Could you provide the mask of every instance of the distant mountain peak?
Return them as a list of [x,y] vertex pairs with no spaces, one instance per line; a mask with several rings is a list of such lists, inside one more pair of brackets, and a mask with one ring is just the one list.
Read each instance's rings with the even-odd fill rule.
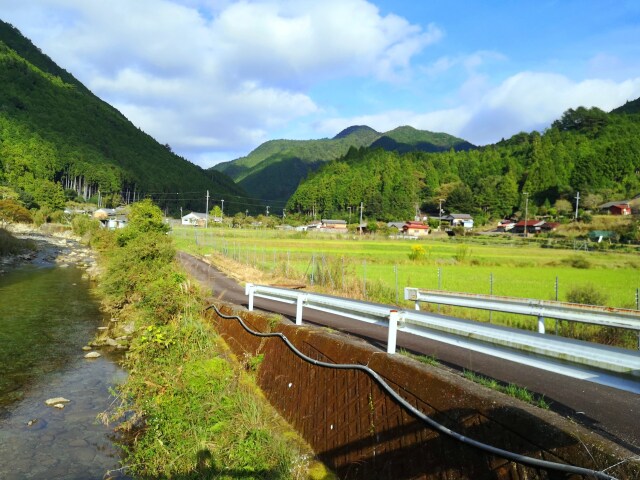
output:
[[339,139],[347,137],[355,134],[359,134],[363,133],[380,135],[381,134],[369,126],[363,125],[355,125],[346,128],[336,135],[333,139]]

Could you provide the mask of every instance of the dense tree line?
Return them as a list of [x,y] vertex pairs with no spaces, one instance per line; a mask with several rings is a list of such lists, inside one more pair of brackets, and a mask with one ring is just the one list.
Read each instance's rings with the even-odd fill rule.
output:
[[364,201],[366,216],[380,220],[406,219],[413,216],[417,205],[428,212],[437,212],[441,198],[449,213],[470,213],[496,219],[524,210],[525,192],[531,214],[555,208],[565,209],[573,204],[576,193],[580,192],[584,208],[592,208],[604,201],[625,199],[640,194],[640,114],[606,113],[598,109],[581,107],[569,110],[545,132],[521,133],[493,145],[474,150],[437,153],[412,152],[404,154],[376,149],[351,149],[346,156],[325,166],[308,177],[291,197],[288,205],[289,211],[308,212],[344,218]]

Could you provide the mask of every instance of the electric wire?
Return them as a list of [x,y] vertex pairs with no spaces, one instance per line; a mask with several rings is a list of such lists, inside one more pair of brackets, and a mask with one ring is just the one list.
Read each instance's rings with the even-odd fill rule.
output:
[[300,352],[289,340],[285,335],[279,332],[267,333],[257,332],[250,329],[239,316],[233,315],[229,316],[220,312],[216,306],[212,304],[204,309],[206,310],[213,309],[219,317],[228,320],[236,319],[248,333],[260,337],[279,337],[289,348],[293,353],[308,363],[325,368],[347,370],[357,370],[365,372],[387,393],[399,404],[415,417],[421,420],[433,429],[460,442],[478,449],[520,464],[538,468],[588,476],[603,480],[619,480],[614,477],[604,473],[590,469],[533,458],[498,448],[473,439],[452,430],[441,424],[414,407],[392,389],[375,371],[364,365],[354,364],[333,364],[313,359]]

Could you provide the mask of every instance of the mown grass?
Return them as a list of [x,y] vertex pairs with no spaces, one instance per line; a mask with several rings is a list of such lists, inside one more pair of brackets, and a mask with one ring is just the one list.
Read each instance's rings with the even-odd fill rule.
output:
[[[569,301],[571,293],[581,289],[595,289],[609,307],[636,308],[636,294],[640,284],[640,258],[636,253],[568,250],[544,248],[546,240],[532,242],[517,238],[501,239],[428,239],[414,241],[348,236],[258,230],[177,228],[172,232],[178,248],[197,254],[220,254],[235,262],[237,271],[249,267],[267,273],[274,282],[299,283],[331,293],[397,305],[404,308],[412,308],[411,304],[403,300],[404,287],[411,287],[549,300]],[[632,332],[617,331],[589,325],[577,325],[546,319],[546,331],[635,349],[637,341]],[[530,330],[537,329],[537,319],[533,318],[423,304],[423,309]],[[422,254],[415,256],[415,245],[422,247]]]
[[104,270],[100,283],[105,308],[114,320],[110,336],[125,335],[129,337],[130,347],[124,363],[129,373],[128,379],[116,389],[117,401],[112,411],[104,415],[102,419],[118,420],[124,451],[124,463],[131,474],[140,479],[170,478],[193,479],[287,479],[306,478],[312,452],[271,407],[258,389],[250,370],[259,369],[259,359],[244,365],[236,360],[212,327],[202,316],[203,300],[200,292],[173,263],[175,251],[170,237],[152,228],[137,231],[132,223],[127,229],[114,233],[99,231],[93,235],[92,244],[101,251]]

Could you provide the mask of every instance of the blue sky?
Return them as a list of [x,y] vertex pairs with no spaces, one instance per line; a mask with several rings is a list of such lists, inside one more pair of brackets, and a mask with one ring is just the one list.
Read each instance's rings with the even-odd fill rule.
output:
[[616,0],[511,1],[291,0],[271,1],[181,0],[0,0],[0,18],[13,24],[59,64],[157,140],[202,167],[243,156],[266,140],[277,138],[301,139],[331,137],[350,125],[365,124],[383,132],[401,125],[453,134],[482,146],[522,131],[544,130],[568,108],[597,106],[607,111],[640,96],[640,2]]

